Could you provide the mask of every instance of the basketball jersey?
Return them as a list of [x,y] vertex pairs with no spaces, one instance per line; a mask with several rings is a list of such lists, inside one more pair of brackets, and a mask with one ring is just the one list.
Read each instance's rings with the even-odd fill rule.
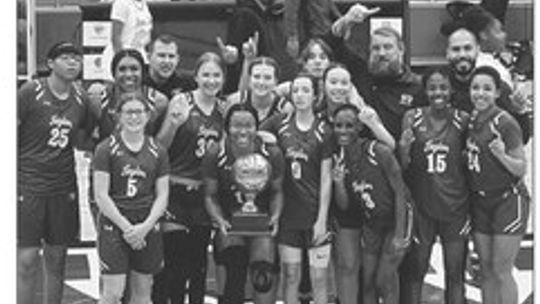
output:
[[[114,85],[111,85],[106,87],[106,92],[101,101],[101,112],[96,136],[99,140],[99,142],[108,137],[118,128],[118,117],[117,108],[119,99],[121,94]],[[163,121],[168,102],[165,96],[160,92],[153,88],[146,86],[142,86],[142,92],[145,97],[150,109],[151,115],[146,127],[146,134],[153,136],[157,133]]]
[[467,115],[463,112],[450,107],[446,113],[446,123],[440,131],[436,131],[430,121],[428,107],[413,109],[412,129],[415,139],[411,145],[410,154],[411,161],[407,170],[407,183],[414,199],[421,211],[434,218],[442,220],[449,219],[467,212],[468,187],[466,183],[465,162],[463,155],[465,136],[467,125]]
[[309,229],[315,222],[318,215],[321,173],[321,162],[325,159],[330,158],[332,153],[331,138],[331,131],[327,123],[317,117],[308,131],[300,131],[296,124],[294,112],[290,114],[282,114],[275,116],[260,128],[276,134],[278,144],[283,152],[285,163],[284,188],[284,208],[282,213],[280,226],[290,229]]
[[[259,121],[259,125],[261,125],[266,121],[273,116],[278,114],[283,113],[285,105],[289,102],[283,97],[275,96],[270,107],[270,109],[267,113],[265,117],[258,117]],[[252,104],[251,95],[249,91],[240,91],[240,98],[241,102],[246,104],[250,108],[256,112],[254,113],[259,113],[256,109]]]
[[28,82],[20,88],[17,95],[18,103],[18,189],[29,193],[41,195],[45,194],[49,195],[72,191],[76,186],[75,167],[73,149],[74,141],[79,130],[93,128],[93,122],[87,97],[81,88],[74,84],[70,85],[69,97],[65,100],[59,100],[51,91],[45,78]]
[[492,153],[489,145],[496,136],[495,132],[499,132],[508,152],[522,144],[521,129],[513,117],[505,111],[495,105],[481,122],[474,112],[472,116],[468,128],[468,136],[466,142],[467,165],[470,184],[470,190],[477,192],[482,191],[486,192],[506,189],[520,180],[504,167],[504,166]]
[[213,143],[218,143],[222,137],[223,121],[222,114],[219,112],[217,103],[210,115],[206,115],[197,105],[194,100],[193,92],[188,92],[184,95],[192,106],[188,119],[178,128],[168,150],[171,166],[171,175],[189,178],[197,180],[201,180],[201,168],[202,160],[209,146]]
[[[210,149],[203,162],[203,174],[205,178],[213,179],[218,181],[218,204],[221,206],[225,216],[228,217],[234,212],[240,209],[246,201],[246,197],[240,190],[235,181],[232,168],[236,160],[229,146],[226,141],[222,141],[218,144],[212,145],[215,149]],[[255,151],[252,153],[256,153],[267,159],[271,167],[271,176],[264,189],[258,193],[255,199],[255,204],[261,212],[268,212],[272,192],[270,184],[276,179],[283,176],[283,156],[279,148],[274,144],[268,144],[257,138]]]
[[110,174],[110,184],[109,195],[116,205],[121,210],[145,210],[151,208],[155,198],[155,184],[157,179],[169,173],[168,157],[164,148],[158,144],[150,137],[145,136],[144,142],[140,150],[136,152],[132,151],[126,146],[119,133],[110,136],[97,146],[93,164],[94,171],[102,171]]
[[351,204],[360,204],[364,212],[365,218],[365,223],[370,227],[380,230],[385,230],[394,226],[395,220],[395,195],[382,166],[384,159],[381,153],[385,153],[381,148],[381,144],[376,141],[359,138],[353,143],[349,145],[345,148],[345,165],[348,170],[345,181]]

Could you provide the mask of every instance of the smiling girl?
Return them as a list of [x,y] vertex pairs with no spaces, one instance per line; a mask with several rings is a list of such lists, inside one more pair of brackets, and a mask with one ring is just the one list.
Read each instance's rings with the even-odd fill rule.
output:
[[121,95],[118,107],[120,129],[96,147],[94,163],[94,187],[95,197],[100,210],[98,222],[98,249],[100,260],[103,287],[99,303],[119,303],[126,285],[126,279],[129,277],[130,301],[142,303],[150,301],[152,275],[160,271],[163,261],[161,234],[156,223],[165,210],[168,198],[169,165],[166,150],[151,138],[145,135],[145,127],[149,120],[150,109],[142,94],[135,92]]
[[222,116],[218,104],[223,101],[217,97],[222,88],[225,76],[221,59],[216,53],[207,52],[200,56],[195,65],[195,79],[198,85],[198,89],[177,95],[170,101],[163,125],[157,136],[158,140],[168,148],[171,166],[171,193],[165,221],[162,226],[164,234],[165,268],[161,279],[166,280],[160,287],[166,290],[154,289],[153,296],[158,297],[162,293],[174,302],[183,303],[186,291],[186,282],[189,281],[189,294],[191,303],[203,303],[204,298],[207,257],[206,251],[209,241],[211,229],[210,222],[204,208],[204,197],[201,170],[202,160],[210,144],[220,141],[222,134]]
[[468,212],[468,191],[465,175],[465,160],[463,156],[463,150],[465,146],[465,135],[469,117],[467,113],[451,107],[451,94],[450,73],[445,67],[428,70],[423,79],[425,93],[429,102],[429,106],[410,110],[405,113],[400,144],[401,165],[407,176],[406,180],[416,204],[416,236],[418,240],[407,254],[402,264],[403,274],[406,278],[403,291],[408,303],[417,304],[421,302],[423,280],[427,272],[432,248],[437,236],[441,238],[444,259],[446,287],[445,296],[446,303],[464,303],[465,299],[464,273],[466,242],[470,227]]
[[500,95],[501,80],[497,71],[491,67],[483,66],[473,72],[470,88],[470,95],[474,108],[471,118],[466,145],[467,165],[471,197],[472,221],[475,246],[480,258],[482,297],[483,303],[517,303],[517,285],[511,273],[520,246],[520,242],[525,231],[529,207],[529,195],[522,181],[526,170],[526,160],[523,149],[521,130],[514,118],[495,104]]

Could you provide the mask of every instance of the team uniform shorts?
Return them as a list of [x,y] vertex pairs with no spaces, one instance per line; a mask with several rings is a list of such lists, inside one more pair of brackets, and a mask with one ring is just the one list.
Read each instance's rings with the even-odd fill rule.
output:
[[[319,244],[313,244],[313,232],[312,227],[308,229],[281,229],[278,233],[278,243],[280,246],[280,252],[283,252],[287,247],[297,249],[299,250],[304,249],[308,250],[309,265],[312,267],[321,268],[327,268],[330,259],[332,240],[333,233],[329,233],[327,239]],[[288,263],[301,263],[301,255],[298,255],[299,260],[288,260],[284,257],[280,257],[283,262]]]
[[393,228],[389,229],[375,229],[369,225],[364,225],[362,232],[362,248],[364,252],[369,254],[376,255],[381,255],[383,251],[389,253],[391,252],[391,243],[393,236]]
[[[157,224],[149,231],[145,238],[146,246],[140,250],[133,250],[123,237],[123,232],[111,221],[100,213],[98,221],[98,237],[97,244],[100,261],[100,267],[102,274],[126,274],[131,270],[146,274],[155,274],[161,271],[163,264],[163,259],[162,236]],[[144,212],[144,217],[149,213]],[[129,220],[133,223],[137,221]]]
[[459,214],[452,218],[447,220],[440,220],[432,217],[420,211],[415,213],[414,234],[415,241],[416,241],[420,244],[433,244],[437,235],[439,236],[443,242],[449,242],[463,240],[467,238],[471,229],[471,225],[470,220],[467,214]]
[[24,193],[19,193],[17,200],[17,243],[18,247],[38,247],[42,246],[42,241],[50,245],[67,245],[76,241],[79,236],[79,207],[77,189],[63,194],[45,195],[36,195]]
[[520,235],[525,233],[529,212],[529,208],[530,198],[525,188],[517,186],[512,186],[511,188],[493,193],[475,192],[471,197],[472,221],[473,231],[490,235],[500,234],[513,235]]

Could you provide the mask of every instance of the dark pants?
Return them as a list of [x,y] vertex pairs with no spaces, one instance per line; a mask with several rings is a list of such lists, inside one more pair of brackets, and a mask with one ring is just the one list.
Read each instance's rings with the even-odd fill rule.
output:
[[[204,304],[204,294],[206,290],[207,254],[207,250],[209,242],[211,229],[209,226],[192,226],[189,232],[178,230],[163,233],[164,256],[165,266],[162,272],[155,276],[152,293],[152,300],[154,304],[166,304],[170,300],[170,304],[183,304],[187,292],[189,294],[189,304]],[[186,284],[189,280],[189,290],[187,290]]]

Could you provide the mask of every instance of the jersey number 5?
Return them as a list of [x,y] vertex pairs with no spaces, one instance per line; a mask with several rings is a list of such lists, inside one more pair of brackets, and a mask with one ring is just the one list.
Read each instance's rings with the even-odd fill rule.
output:
[[137,179],[133,178],[128,178],[127,181],[127,185],[126,196],[130,197],[134,197],[137,193],[138,192],[137,183]]
[[442,173],[446,170],[447,166],[446,159],[447,154],[439,153],[431,153],[427,155],[427,172],[430,173]]
[[47,143],[48,143],[48,145],[54,148],[58,147],[60,148],[64,148],[67,146],[68,142],[68,136],[70,129],[68,128],[62,128],[57,126],[57,127],[52,128],[50,131],[50,138]]

